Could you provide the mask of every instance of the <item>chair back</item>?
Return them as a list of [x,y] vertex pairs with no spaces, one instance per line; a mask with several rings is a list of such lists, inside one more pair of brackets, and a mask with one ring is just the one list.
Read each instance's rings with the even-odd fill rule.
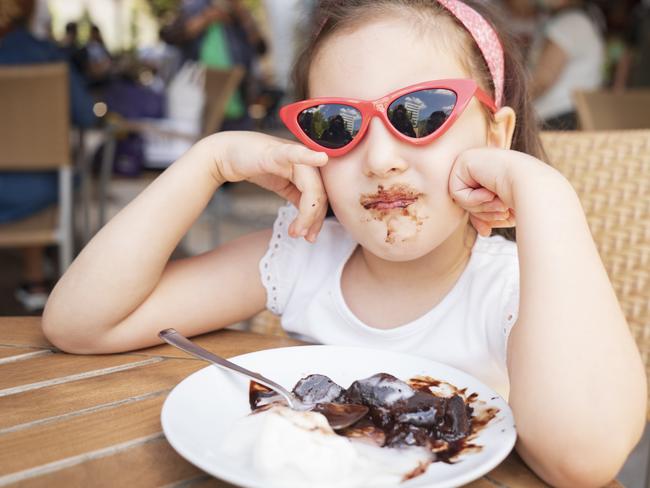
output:
[[68,68],[65,63],[7,66],[0,66],[0,170],[37,170],[57,168],[70,165],[70,117]]
[[650,128],[650,89],[635,89],[622,92],[615,92],[602,90],[594,91],[578,91],[574,93],[574,97],[579,125],[582,130],[617,130]]
[[650,379],[650,130],[587,132],[548,132],[542,134],[543,144],[552,165],[567,177],[578,193],[597,247],[643,358],[647,374]]
[[237,65],[229,69],[206,68],[205,93],[206,97],[205,102],[203,130],[203,136],[215,133],[221,128],[225,114],[227,104],[230,99],[235,93],[244,75],[244,68]]

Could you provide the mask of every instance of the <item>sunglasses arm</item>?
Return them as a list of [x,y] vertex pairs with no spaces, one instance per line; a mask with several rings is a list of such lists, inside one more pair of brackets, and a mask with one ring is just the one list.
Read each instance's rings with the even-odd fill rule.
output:
[[476,90],[475,95],[479,101],[485,105],[494,113],[498,110],[498,108],[493,100],[487,93],[477,86]]

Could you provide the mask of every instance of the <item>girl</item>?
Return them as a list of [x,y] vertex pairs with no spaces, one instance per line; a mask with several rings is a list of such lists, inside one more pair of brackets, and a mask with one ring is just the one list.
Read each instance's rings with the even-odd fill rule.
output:
[[[107,353],[157,344],[157,331],[172,326],[189,335],[204,333],[251,316],[266,307],[281,315],[285,329],[317,342],[375,346],[423,355],[462,368],[509,396],[520,437],[518,449],[528,464],[548,483],[573,487],[600,485],[613,478],[642,432],[645,413],[646,384],[641,360],[599,258],[575,192],[560,174],[534,157],[541,153],[525,94],[524,76],[507,43],[500,41],[484,8],[453,0],[323,0],[317,13],[319,29],[296,65],[296,86],[301,94],[312,99],[283,108],[282,117],[303,145],[255,133],[220,133],[201,140],[118,215],[86,247],[55,288],[42,319],[46,335],[58,347],[74,353]],[[252,234],[200,256],[168,263],[168,257],[220,184],[249,179],[294,203],[282,209],[272,230]],[[493,229],[512,227],[517,217],[518,243],[492,233]],[[328,200],[338,220],[324,221]]]

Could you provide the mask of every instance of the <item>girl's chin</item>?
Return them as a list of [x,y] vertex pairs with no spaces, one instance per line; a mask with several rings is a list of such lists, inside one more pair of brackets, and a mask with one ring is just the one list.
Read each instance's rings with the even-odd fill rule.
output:
[[425,255],[432,250],[431,242],[422,236],[420,232],[409,229],[398,231],[394,229],[390,232],[365,234],[359,242],[367,250],[379,258],[391,261],[409,261],[417,259]]
[[432,222],[429,220],[418,222],[411,219],[389,219],[384,222],[368,222],[358,230],[357,242],[374,255],[382,259],[399,262],[416,260],[430,253],[436,249],[452,236],[462,222],[448,222],[448,225],[436,225],[432,227]]

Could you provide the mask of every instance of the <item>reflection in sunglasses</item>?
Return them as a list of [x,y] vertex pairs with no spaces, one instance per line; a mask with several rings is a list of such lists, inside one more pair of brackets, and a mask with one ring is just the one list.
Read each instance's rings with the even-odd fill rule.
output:
[[[411,138],[421,138],[433,133],[441,127],[451,114],[456,104],[456,95],[453,91],[446,89],[430,89],[416,91],[398,98],[389,105],[387,112],[388,119],[393,127],[402,134]],[[360,131],[362,123],[361,111],[353,106],[333,103],[331,104],[322,104],[303,110],[298,117],[298,125],[310,139],[326,148],[337,149],[349,144]]]
[[324,104],[302,111],[299,116],[298,121],[301,128],[311,139],[327,148],[339,148],[344,146],[349,143],[352,139],[360,130],[362,118],[360,112],[353,107],[336,104]]
[[391,103],[388,110],[388,118],[393,125],[400,133],[413,138],[420,138],[431,134],[441,127],[451,114],[456,104],[456,95],[453,91],[445,89],[430,89],[428,90],[420,90],[400,97]]

